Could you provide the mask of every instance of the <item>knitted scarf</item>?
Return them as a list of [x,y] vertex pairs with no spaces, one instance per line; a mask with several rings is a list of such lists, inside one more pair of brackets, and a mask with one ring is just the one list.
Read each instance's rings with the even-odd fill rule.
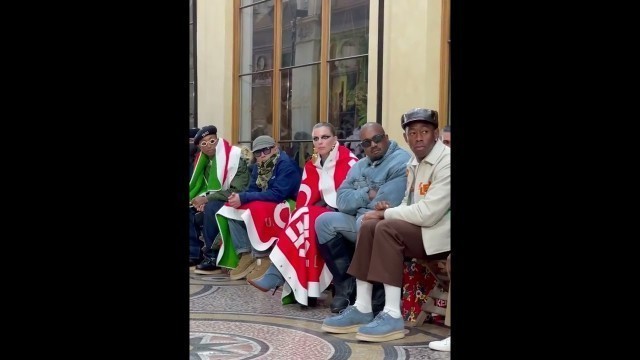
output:
[[264,192],[268,187],[268,182],[272,175],[273,170],[281,153],[277,152],[279,153],[274,154],[268,159],[260,164],[258,164],[258,176],[256,181],[256,185],[260,187]]

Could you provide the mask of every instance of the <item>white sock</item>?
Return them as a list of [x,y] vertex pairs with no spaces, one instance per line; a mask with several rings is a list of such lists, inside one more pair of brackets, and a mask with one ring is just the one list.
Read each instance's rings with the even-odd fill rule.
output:
[[382,312],[386,312],[390,315],[395,318],[401,318],[400,304],[401,298],[401,288],[383,283],[385,292],[385,306]]
[[354,306],[362,313],[372,313],[372,294],[373,284],[368,282],[356,279],[356,300]]

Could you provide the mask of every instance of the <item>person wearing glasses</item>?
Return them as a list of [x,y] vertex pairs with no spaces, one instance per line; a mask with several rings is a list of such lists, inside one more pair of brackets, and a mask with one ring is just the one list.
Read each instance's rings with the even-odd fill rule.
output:
[[[239,147],[231,145],[228,141],[217,136],[217,128],[212,125],[201,127],[192,140],[198,147],[200,151],[196,156],[194,168],[189,184],[190,214],[190,267],[196,265],[194,273],[205,274],[212,274],[219,270],[215,263],[217,255],[212,248],[215,239],[219,232],[215,216],[216,212],[222,207],[231,193],[243,191],[248,186],[249,178],[248,164],[242,155],[242,151]],[[198,237],[196,216],[202,216],[203,236],[205,244],[202,255],[203,260],[199,262],[201,255],[201,242]]]
[[[355,338],[362,341],[379,342],[395,340],[404,337],[404,320],[401,313],[401,299],[404,257],[432,260],[446,259],[450,252],[450,190],[451,186],[450,165],[450,148],[439,141],[438,112],[423,108],[414,108],[401,116],[401,125],[404,131],[403,136],[413,153],[407,168],[407,187],[401,204],[392,208],[387,201],[380,201],[375,206],[375,210],[364,214],[358,235],[355,252],[347,273],[356,278],[356,301],[338,315],[324,319],[321,329],[331,333],[356,333]],[[385,296],[384,310],[374,317],[372,310],[372,282],[383,283]]]
[[286,304],[296,301],[305,306],[314,305],[315,301],[331,282],[331,273],[318,252],[315,227],[316,221],[320,215],[338,211],[337,191],[358,159],[348,148],[339,144],[334,125],[322,121],[314,126],[311,134],[315,153],[305,164],[299,193],[296,202],[296,207],[286,228],[281,231],[270,257],[273,263],[263,276],[247,280],[250,284],[264,292],[283,285],[282,302]]
[[263,135],[253,140],[252,149],[256,162],[251,175],[248,190],[231,193],[227,200],[227,204],[221,207],[216,216],[220,227],[222,244],[218,257],[218,266],[232,269],[229,274],[231,280],[258,277],[263,275],[271,263],[268,257],[271,248],[279,232],[289,220],[290,208],[295,202],[301,179],[300,168],[287,154],[279,149],[271,136]]
[[[355,278],[347,273],[354,252],[357,232],[361,224],[360,220],[365,213],[373,210],[378,202],[385,201],[392,206],[399,205],[403,198],[407,176],[406,172],[407,164],[411,156],[394,141],[389,139],[382,126],[374,121],[363,125],[359,131],[360,145],[365,155],[349,172],[346,179],[337,191],[337,205],[339,212],[324,213],[317,219],[315,227],[319,245],[319,251],[332,274],[335,293],[329,309],[336,314],[354,302],[356,293]],[[373,297],[374,313],[379,312],[384,305],[384,292],[381,285],[376,285]]]

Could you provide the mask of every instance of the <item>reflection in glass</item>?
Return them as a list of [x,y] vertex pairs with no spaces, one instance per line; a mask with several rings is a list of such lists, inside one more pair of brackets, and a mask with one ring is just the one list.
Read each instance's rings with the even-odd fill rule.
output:
[[329,61],[328,102],[328,120],[336,127],[339,139],[345,139],[351,141],[343,141],[344,145],[348,147],[358,156],[362,156],[362,150],[359,146],[359,130],[362,125],[367,122],[367,88],[368,66],[369,0],[331,0],[331,11],[329,53],[329,59],[338,59],[349,58],[345,60]]
[[272,91],[272,77],[271,72],[257,74],[240,76],[240,141],[252,141],[257,137],[261,135],[268,135],[273,136]]
[[284,0],[282,10],[282,67],[308,64],[308,63],[320,61],[321,31],[321,1],[312,1],[310,6],[308,1]]
[[[304,144],[311,146],[310,136],[313,125],[320,121],[330,121],[336,128],[340,139],[351,139],[355,145],[359,142],[358,127],[367,121],[367,92],[369,12],[370,0],[281,0],[281,23],[276,30],[282,35],[282,49],[274,49],[274,1],[241,0],[240,21],[240,129],[239,142],[249,145],[252,139],[264,133],[272,135],[277,141],[281,141],[282,149],[294,157],[301,154],[297,159],[303,164],[308,150]],[[328,115],[326,119],[319,119],[320,77],[320,58],[322,27],[322,4],[330,4],[330,19],[323,19],[329,25],[328,72],[328,89],[321,90],[328,96]],[[280,76],[280,89],[273,89],[272,76]],[[282,69],[274,69],[274,52],[281,62]],[[281,133],[273,135],[276,120]],[[273,96],[280,99],[279,104],[273,104]],[[286,140],[304,140],[302,144]]]
[[293,140],[309,140],[307,141],[283,142],[279,143],[280,151],[286,152],[298,165],[302,170],[306,161],[310,159],[310,158],[313,153],[313,142],[304,136],[309,135],[305,132],[298,132],[296,137],[295,135]]
[[353,135],[356,130],[362,125],[367,122],[367,73],[368,57],[364,56],[359,58],[337,61],[333,61],[329,63],[329,106],[328,119],[338,130],[338,134],[339,139],[346,139]]
[[319,120],[319,75],[320,69],[319,65],[312,65],[308,66],[281,71],[281,90],[280,129],[280,139],[284,140],[299,139],[310,139],[312,128]]
[[248,5],[262,1],[263,0],[242,0],[241,5],[242,6],[244,6]]
[[265,70],[272,69],[273,41],[274,11],[273,0],[272,0],[241,9],[241,17],[240,24],[242,37],[240,41],[241,45],[241,60],[240,73],[243,74],[259,71],[258,66]]
[[330,44],[329,58],[334,59],[357,55],[368,54],[369,14],[369,0],[332,0],[331,5]]

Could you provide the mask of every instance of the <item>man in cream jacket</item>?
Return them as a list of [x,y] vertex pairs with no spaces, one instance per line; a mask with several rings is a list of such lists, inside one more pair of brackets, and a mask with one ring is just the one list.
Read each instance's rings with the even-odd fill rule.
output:
[[[404,321],[401,315],[400,305],[403,274],[403,262],[405,257],[433,260],[446,259],[450,252],[450,149],[439,140],[438,111],[415,107],[401,116],[401,125],[405,132],[403,136],[414,154],[407,166],[407,188],[402,204],[392,208],[385,202],[379,202],[374,210],[363,215],[354,256],[347,273],[356,277],[356,300],[354,305],[347,307],[340,315],[328,318],[323,322],[322,330],[334,333],[355,333],[358,340],[377,342],[396,340],[404,337]],[[372,282],[383,283],[385,291],[385,307],[374,319],[371,306]]]

